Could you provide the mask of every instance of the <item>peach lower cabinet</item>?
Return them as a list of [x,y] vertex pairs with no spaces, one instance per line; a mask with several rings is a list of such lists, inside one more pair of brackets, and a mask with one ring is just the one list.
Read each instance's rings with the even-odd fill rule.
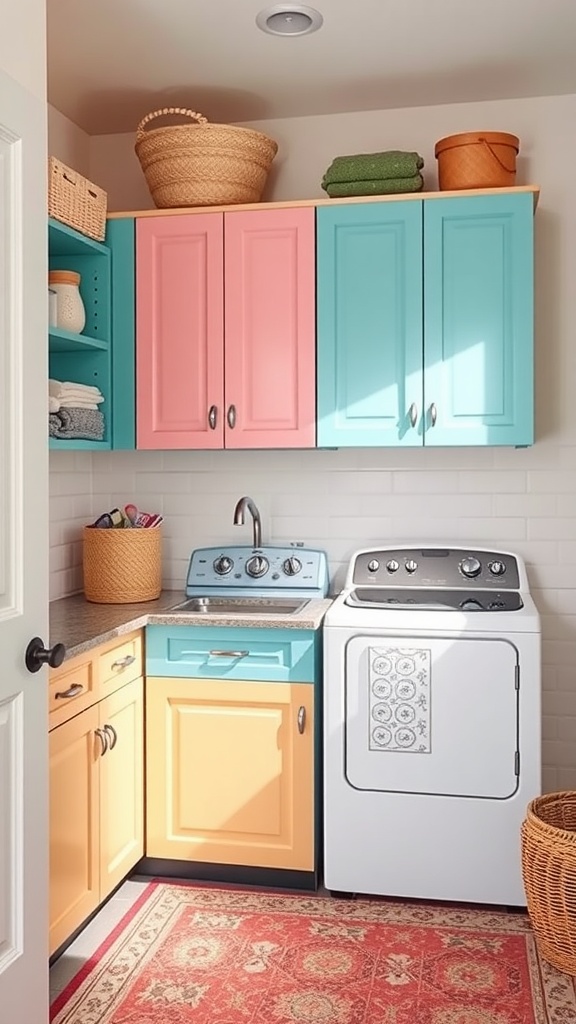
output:
[[[320,717],[315,702],[315,686],[320,680],[320,634],[311,630],[151,625],[147,629],[146,680],[146,730],[147,796],[146,852],[157,871],[189,874],[191,865],[194,876],[251,881],[271,879],[266,869],[283,869],[284,884],[312,888],[317,884],[318,818],[315,785],[315,748],[318,744]],[[225,865],[244,869],[230,874]]]
[[143,856],[143,778],[144,760],[143,737],[143,683],[142,630],[111,641],[65,662],[60,668],[50,672],[49,716],[50,856],[50,929],[49,946],[51,955],[81,925]]

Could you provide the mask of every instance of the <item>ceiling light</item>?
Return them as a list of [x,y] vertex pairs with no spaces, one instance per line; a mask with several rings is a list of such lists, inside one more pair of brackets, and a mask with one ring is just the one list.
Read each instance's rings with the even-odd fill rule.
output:
[[263,10],[256,16],[256,23],[261,30],[270,34],[286,36],[298,36],[311,33],[320,28],[323,22],[322,15],[313,8],[297,4],[278,4]]

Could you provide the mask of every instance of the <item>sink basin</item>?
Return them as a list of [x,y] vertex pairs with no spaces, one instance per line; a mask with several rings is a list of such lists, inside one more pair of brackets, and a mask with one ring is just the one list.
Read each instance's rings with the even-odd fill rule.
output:
[[198,614],[253,614],[257,616],[294,614],[302,609],[309,603],[308,599],[228,597],[193,597],[170,609],[171,612]]

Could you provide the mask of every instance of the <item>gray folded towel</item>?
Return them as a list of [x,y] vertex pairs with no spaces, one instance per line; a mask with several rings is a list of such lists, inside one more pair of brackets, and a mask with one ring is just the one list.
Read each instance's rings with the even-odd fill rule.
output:
[[83,439],[101,441],[104,436],[104,418],[102,413],[98,410],[70,407],[61,407],[57,413],[49,414],[49,436],[64,439]]

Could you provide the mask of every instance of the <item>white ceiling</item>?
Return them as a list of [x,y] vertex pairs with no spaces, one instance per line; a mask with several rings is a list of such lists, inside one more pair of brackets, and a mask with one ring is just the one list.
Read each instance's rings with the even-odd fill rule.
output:
[[218,123],[502,98],[576,93],[576,0],[307,0],[325,17],[322,29],[310,35],[290,38],[266,35],[256,27],[255,17],[267,4],[258,0],[85,0],[48,0],[48,95],[51,103],[90,134],[133,131],[143,115],[164,105],[189,106]]

